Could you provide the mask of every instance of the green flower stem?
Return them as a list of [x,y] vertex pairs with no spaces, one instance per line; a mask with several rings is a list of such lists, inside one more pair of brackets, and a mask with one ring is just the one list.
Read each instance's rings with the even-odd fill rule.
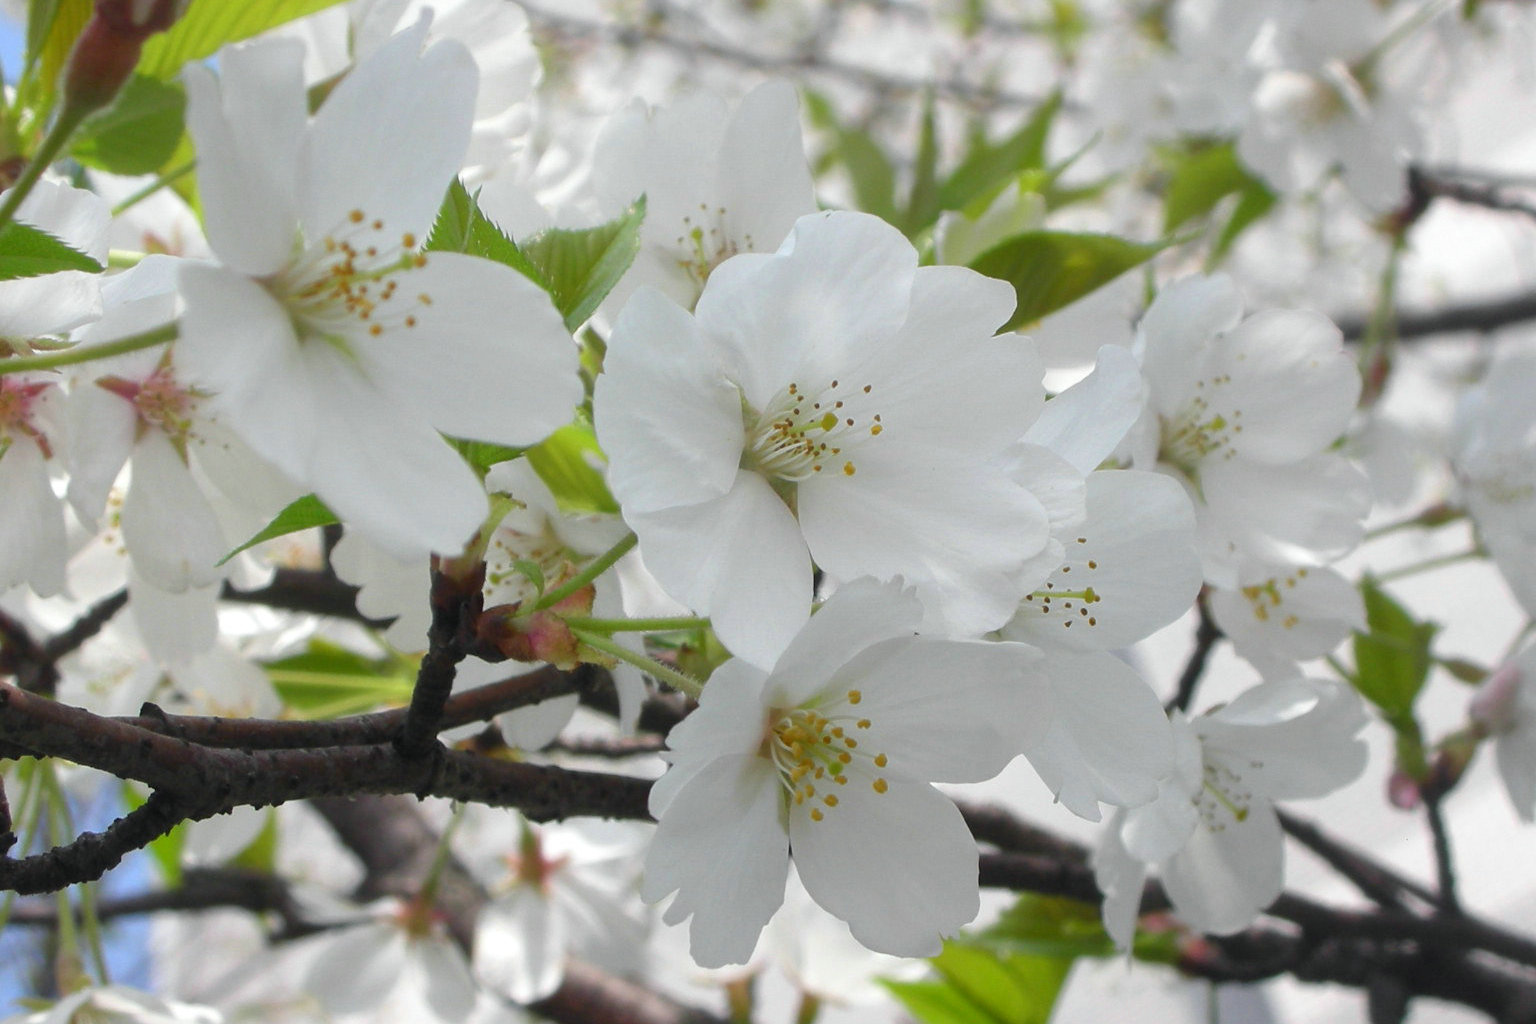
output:
[[543,594],[528,611],[536,611],[552,607],[591,583],[634,547],[637,542],[637,536],[631,532],[623,539],[597,558],[578,574],[558,587]]
[[125,198],[111,208],[111,214],[115,217],[191,172],[196,166],[195,158],[167,172]]
[[462,804],[455,804],[452,814],[438,841],[434,856],[420,891],[420,898],[429,906],[433,905],[445,870],[451,858],[452,851],[450,843],[452,836],[459,826],[464,816]]
[[172,324],[98,345],[77,345],[65,350],[29,356],[0,359],[0,375],[26,371],[50,369],[107,358],[173,341],[179,336],[178,324]]
[[645,655],[634,652],[620,645],[607,636],[573,627],[570,631],[580,642],[593,649],[636,667],[648,674],[695,699],[702,694],[704,684]]
[[20,206],[42,175],[64,149],[73,133],[85,119],[87,111],[72,111],[64,110],[54,123],[0,207],[0,229],[11,222]]
[[1378,574],[1376,578],[1378,582],[1386,582],[1437,569],[1482,556],[1483,552],[1475,547],[1465,551],[1429,558]]
[[644,618],[597,618],[570,616],[563,619],[570,628],[607,635],[618,632],[656,632],[695,629],[709,626],[708,618],[687,616]]

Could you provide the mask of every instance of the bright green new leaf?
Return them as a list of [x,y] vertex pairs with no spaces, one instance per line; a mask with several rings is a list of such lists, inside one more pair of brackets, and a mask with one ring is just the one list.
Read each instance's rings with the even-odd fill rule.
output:
[[323,719],[364,711],[382,704],[402,703],[410,698],[415,673],[404,658],[372,659],[323,640],[313,639],[304,653],[263,665],[278,693],[289,707],[309,719]]
[[265,541],[309,528],[330,525],[339,521],[333,512],[312,493],[297,499],[278,513],[268,525],[248,540],[228,553],[218,564],[222,565],[241,552]]
[[93,11],[93,0],[42,0],[29,5],[27,51],[24,64],[24,77],[19,90],[19,98],[24,105],[31,107],[40,122],[45,120],[52,103],[60,74],[70,51]]
[[1191,220],[1209,214],[1223,198],[1247,188],[1254,180],[1239,161],[1231,143],[1201,148],[1191,152],[1176,152],[1169,155],[1170,169],[1167,187],[1164,193],[1164,231],[1171,233]]
[[1355,634],[1353,647],[1356,669],[1354,684],[1361,694],[1382,710],[1393,724],[1411,722],[1413,705],[1428,676],[1432,663],[1430,648],[1438,628],[1435,624],[1418,622],[1370,578],[1361,583],[1369,631]]
[[1209,261],[1213,265],[1222,259],[1245,229],[1266,215],[1277,201],[1277,196],[1256,179],[1240,193],[1240,198],[1218,237]]
[[251,842],[247,846],[227,862],[230,867],[268,875],[275,873],[278,836],[276,814],[269,807],[264,813],[265,820],[262,828]]
[[1040,230],[1022,233],[1006,240],[972,260],[969,267],[985,275],[1012,283],[1018,298],[1017,310],[1001,330],[1010,331],[1024,327],[1092,292],[1127,271],[1143,263],[1174,242],[1170,240],[1142,244],[1114,236]]
[[588,319],[630,266],[639,250],[641,225],[645,215],[645,200],[642,195],[620,218],[588,229],[548,229],[522,242],[519,247],[537,269],[561,314],[568,329],[574,332]]
[[972,942],[948,941],[931,963],[941,978],[940,982],[912,983],[886,982],[886,986],[925,1024],[1047,1024],[1073,959],[998,953]]
[[491,260],[515,269],[547,292],[551,290],[539,271],[513,241],[480,210],[476,197],[471,195],[456,178],[449,187],[442,206],[424,247],[426,251],[444,251],[462,253]]
[[979,139],[959,167],[939,186],[939,206],[945,210],[961,210],[978,200],[988,200],[995,195],[1022,171],[1044,169],[1046,156],[1046,141],[1062,100],[1061,93],[1054,93],[1042,103],[1015,133],[996,145]]
[[454,446],[481,478],[494,465],[515,459],[524,453],[524,449],[489,442],[453,440]]
[[288,22],[317,12],[341,2],[334,0],[193,0],[182,18],[166,32],[152,37],[145,43],[136,73],[167,80],[174,78],[185,64],[211,56],[224,45],[246,39]]
[[894,223],[899,219],[895,203],[896,172],[885,152],[870,133],[840,124],[831,103],[821,94],[807,89],[805,96],[807,113],[813,125],[828,132],[832,138],[832,148],[824,155],[845,168],[852,184],[858,209]]
[[49,233],[27,224],[13,221],[0,230],[0,280],[12,280],[65,271],[101,272],[104,268],[91,257],[73,248]]
[[985,1008],[978,1005],[946,981],[929,981],[909,982],[882,980],[882,984],[898,999],[913,1018],[923,1024],[996,1024],[996,1019],[989,1016]]
[[72,153],[80,163],[116,174],[139,175],[158,172],[176,152],[184,130],[185,92],[179,84],[134,74],[111,106],[104,112],[88,121],[74,143]]
[[571,514],[619,513],[619,505],[609,491],[600,467],[605,460],[591,427],[582,421],[562,427],[543,442],[527,450],[526,456],[530,464],[553,494],[562,510]]

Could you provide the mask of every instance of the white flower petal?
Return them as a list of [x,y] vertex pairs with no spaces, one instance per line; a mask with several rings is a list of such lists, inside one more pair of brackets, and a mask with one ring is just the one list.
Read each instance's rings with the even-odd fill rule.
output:
[[680,504],[691,504],[725,494],[736,478],[744,442],[740,391],[723,378],[698,323],[677,305],[653,289],[641,289],[628,301],[615,326],[594,396],[594,420],[599,441],[610,458],[609,485],[627,513],[643,513]]
[[840,790],[840,802],[819,821],[797,808],[790,816],[790,839],[800,876],[808,892],[821,906],[847,922],[855,938],[872,950],[903,956],[929,956],[938,953],[944,936],[952,935],[974,918],[979,908],[976,844],[954,804],[927,784],[892,780],[884,793],[875,792],[859,778]]
[[453,253],[431,253],[425,266],[392,278],[399,286],[391,300],[380,303],[373,317],[384,322],[412,317],[413,326],[388,329],[357,347],[378,382],[410,398],[436,428],[454,436],[518,446],[532,445],[571,420],[582,395],[576,349],[548,295],[516,271],[491,261]]
[[517,884],[505,896],[488,902],[477,918],[473,949],[474,974],[485,984],[500,994],[518,1003],[529,1003],[549,995],[557,989],[563,977],[569,939],[561,917],[555,913],[549,896],[532,884]]
[[650,903],[677,891],[664,919],[675,924],[691,916],[690,932],[692,956],[703,967],[747,962],[763,927],[783,901],[789,862],[789,837],[778,817],[783,794],[778,775],[767,761],[753,754],[719,758],[692,779],[668,806],[647,853],[642,895]]
[[762,476],[739,469],[732,489],[716,500],[629,518],[648,566],[671,595],[708,615],[721,641],[735,654],[763,667],[771,667],[809,616],[812,593],[811,563],[796,520]]
[[189,587],[206,587],[223,577],[216,564],[230,548],[213,511],[188,468],[162,431],[148,430],[133,449],[131,484],[121,510],[122,535],[137,572],[150,584],[172,593],[181,593]]
[[324,101],[298,155],[300,214],[306,237],[312,241],[336,234],[348,226],[351,211],[360,210],[367,221],[382,220],[384,237],[397,238],[410,233],[423,240],[438,211],[445,190],[458,171],[469,142],[478,78],[473,58],[462,44],[446,39],[422,50],[428,26],[425,19],[400,32],[353,69]]
[[1073,655],[1047,653],[1043,672],[1052,692],[1046,733],[1026,746],[1025,755],[1060,802],[1075,813],[1090,820],[1099,820],[1099,801],[1127,807],[1149,802],[1158,795],[1158,781],[1172,770],[1174,752],[1167,719],[1156,696],[1134,670],[1108,653]]
[[1218,832],[1206,827],[1197,828],[1183,850],[1161,866],[1162,881],[1179,917],[1200,931],[1216,934],[1230,934],[1244,929],[1280,894],[1283,884],[1283,839],[1277,818],[1270,804],[1256,804],[1242,821],[1229,820]]
[[298,219],[293,173],[308,115],[302,74],[303,48],[296,40],[273,40],[224,49],[220,55],[221,78],[217,82],[203,65],[189,64],[182,75],[188,98],[187,123],[198,150],[198,185],[202,196],[204,223],[209,242],[224,263],[239,272],[259,276],[275,272],[292,256]]
[[1115,451],[1141,413],[1146,397],[1140,369],[1133,355],[1121,345],[1104,345],[1099,350],[1096,365],[1089,375],[1048,402],[1034,424],[1024,436],[1025,441],[1051,449],[1084,475],[1092,472]]

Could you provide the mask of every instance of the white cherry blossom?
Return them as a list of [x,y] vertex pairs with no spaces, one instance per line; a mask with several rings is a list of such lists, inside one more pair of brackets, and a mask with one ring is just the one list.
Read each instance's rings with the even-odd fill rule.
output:
[[1149,392],[1148,409],[1127,443],[1136,468],[1157,468],[1179,478],[1194,499],[1206,580],[1218,586],[1235,587],[1241,561],[1281,566],[1317,565],[1343,554],[1359,542],[1370,503],[1369,481],[1346,458],[1328,450],[1348,426],[1360,390],[1360,377],[1336,327],[1324,317],[1309,312],[1270,310],[1242,319],[1242,298],[1231,279],[1220,276],[1184,278],[1163,289],[1141,322],[1136,339]]
[[1536,646],[1527,646],[1514,658],[1501,667],[1484,682],[1470,703],[1470,718],[1482,734],[1492,738],[1497,767],[1511,802],[1520,818],[1528,824],[1536,820]]
[[1048,541],[1048,520],[1041,501],[1008,473],[1004,457],[1034,421],[1043,403],[1039,367],[1026,341],[991,336],[1015,303],[1011,287],[957,267],[917,267],[917,254],[896,229],[866,214],[832,213],[803,217],[778,254],[739,256],[716,268],[693,316],[652,288],[637,292],[617,321],[594,398],[597,435],[610,459],[610,485],[639,541],[645,563],[672,596],[710,617],[723,642],[738,655],[769,666],[809,614],[813,561],[835,579],[903,576],[920,590],[933,622],[972,636],[1004,624],[1023,595],[1025,565]]
[[1368,751],[1355,735],[1367,722],[1361,702],[1352,690],[1324,680],[1299,678],[1255,685],[1230,703],[1191,721],[1174,712],[1176,767],[1154,802],[1115,815],[1093,860],[1098,881],[1105,895],[1103,918],[1108,932],[1122,948],[1130,944],[1148,867],[1156,865],[1177,916],[1200,931],[1226,935],[1246,927],[1279,893],[1283,884],[1283,842],[1273,801],[1322,796],[1352,781],[1363,771]]
[[908,956],[930,955],[978,910],[976,845],[954,805],[929,784],[990,779],[1012,759],[1031,713],[1022,680],[1035,669],[1034,652],[1021,645],[945,640],[912,634],[923,616],[918,600],[898,585],[861,580],[842,587],[796,636],[770,673],[736,658],[714,672],[695,711],[668,735],[670,770],[651,790],[651,809],[660,822],[647,856],[642,895],[652,903],[675,893],[663,919],[674,924],[690,917],[694,960],[706,967],[745,962],[783,897],[791,853],[805,888],[819,905],[848,923],[855,938],[873,950]]
[[637,100],[614,115],[598,139],[593,165],[593,185],[600,203],[616,212],[645,194],[646,210],[639,253],[629,271],[605,302],[616,311],[639,285],[650,285],[691,310],[714,267],[738,253],[775,251],[800,217],[817,209],[799,124],[797,96],[791,84],[776,80],[760,86],[744,97],[733,113],[717,96],[702,92],[653,111]]
[[365,58],[330,95],[313,121],[306,116],[300,45],[287,39],[230,48],[221,54],[219,82],[201,65],[187,69],[188,121],[195,142],[209,241],[222,266],[186,265],[179,280],[186,304],[177,358],[194,381],[210,392],[210,406],[262,456],[313,491],[341,517],[399,555],[458,551],[486,513],[485,495],[474,474],[437,432],[513,445],[531,444],[567,421],[580,394],[575,350],[548,296],[511,268],[459,254],[419,252],[446,188],[463,159],[475,100],[477,69],[465,48],[448,40],[423,49],[425,18]]

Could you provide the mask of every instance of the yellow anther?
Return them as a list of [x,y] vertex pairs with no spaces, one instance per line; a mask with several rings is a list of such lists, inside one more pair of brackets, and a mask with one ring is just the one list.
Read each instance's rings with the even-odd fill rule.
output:
[[839,761],[843,764],[851,763],[852,757],[851,753],[844,751],[838,754]]
[[862,699],[862,693],[858,690],[850,690],[847,695],[850,704],[858,705]]
[[364,213],[359,209],[354,209],[348,213],[348,219],[353,223],[361,223],[364,219]]
[[848,476],[853,476],[856,471],[854,464],[851,462],[845,462],[843,469],[844,474]]
[[413,233],[408,232],[402,235],[401,243],[403,247],[409,249],[415,247],[417,239]]
[[887,754],[881,753],[874,758],[874,763],[877,767],[882,768],[886,767],[888,763]]
[[844,739],[845,745],[850,749],[856,749],[858,744],[856,740],[850,737]]
[[838,797],[834,794],[828,794],[823,797],[823,803],[830,807],[835,807],[838,803]]
[[856,724],[857,728],[864,729],[870,728],[872,723],[869,719],[859,719]]
[[883,778],[876,778],[871,785],[876,793],[885,794],[888,790],[888,782]]
[[819,821],[823,820],[824,816],[822,812],[819,808],[811,808],[810,815],[813,821]]

